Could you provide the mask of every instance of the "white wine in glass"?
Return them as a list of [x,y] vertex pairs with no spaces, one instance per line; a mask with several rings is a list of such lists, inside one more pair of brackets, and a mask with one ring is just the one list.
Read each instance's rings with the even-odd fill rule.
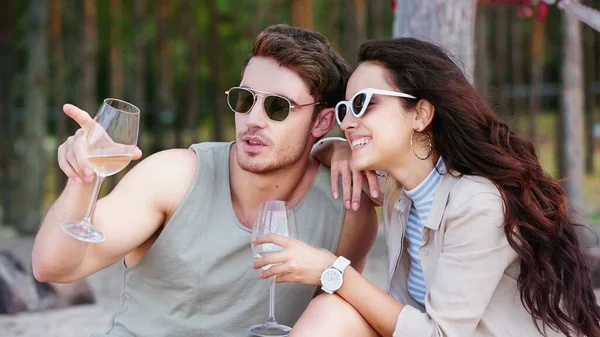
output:
[[112,98],[104,99],[104,101],[95,117],[93,126],[86,131],[86,137],[87,161],[96,174],[96,180],[92,196],[85,215],[81,221],[66,221],[61,226],[64,232],[77,239],[88,242],[96,243],[105,241],[105,235],[91,224],[91,220],[102,182],[105,177],[113,175],[125,168],[130,162],[137,144],[139,129],[140,111],[136,106],[124,101]]
[[[270,200],[260,204],[253,227],[252,238],[272,233],[297,239],[298,233],[294,215],[292,210],[288,208],[286,202],[278,200]],[[253,326],[250,329],[251,335],[264,337],[269,336],[277,336],[281,337],[286,336],[290,333],[291,327],[277,323],[275,319],[274,299],[275,293],[275,275],[269,279],[270,286],[269,317],[266,323]],[[252,244],[253,253],[255,258],[259,258],[266,254],[284,251],[283,247],[270,243],[266,243],[258,245]],[[263,270],[269,269],[273,265],[263,266]]]

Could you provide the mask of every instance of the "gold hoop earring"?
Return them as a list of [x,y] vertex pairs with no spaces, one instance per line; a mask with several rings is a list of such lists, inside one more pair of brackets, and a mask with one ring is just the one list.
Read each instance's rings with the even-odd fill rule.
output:
[[417,158],[421,160],[425,160],[429,158],[431,154],[433,149],[431,137],[427,134],[429,133],[423,133],[427,136],[429,144],[429,151],[426,157],[420,157],[415,150],[414,146],[413,145],[413,137],[415,133],[416,130],[413,130],[410,137],[410,142],[411,148],[414,154]]

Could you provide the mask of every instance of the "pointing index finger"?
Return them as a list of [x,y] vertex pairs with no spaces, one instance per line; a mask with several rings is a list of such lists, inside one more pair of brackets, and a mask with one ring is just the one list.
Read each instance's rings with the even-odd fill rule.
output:
[[64,113],[75,121],[83,130],[87,132],[93,126],[94,121],[90,115],[85,111],[71,104],[64,104],[63,109]]

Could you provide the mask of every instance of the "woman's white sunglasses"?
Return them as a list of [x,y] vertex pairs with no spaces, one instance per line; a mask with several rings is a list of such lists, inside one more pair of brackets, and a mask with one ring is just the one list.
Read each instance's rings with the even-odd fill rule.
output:
[[359,118],[364,114],[371,99],[374,94],[415,99],[416,97],[405,93],[393,91],[383,90],[370,88],[366,88],[359,91],[348,101],[340,101],[335,107],[335,112],[337,123],[341,125],[348,111],[352,113],[354,117]]

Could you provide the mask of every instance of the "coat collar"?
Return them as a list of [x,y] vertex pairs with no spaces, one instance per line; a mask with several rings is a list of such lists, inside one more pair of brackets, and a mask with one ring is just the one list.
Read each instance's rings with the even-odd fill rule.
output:
[[[424,226],[435,231],[439,229],[441,220],[445,210],[451,189],[458,180],[456,173],[453,174],[449,172],[443,172],[439,185],[435,194],[431,210]],[[393,207],[403,215],[409,213],[412,202],[403,190],[401,190],[394,203]]]

